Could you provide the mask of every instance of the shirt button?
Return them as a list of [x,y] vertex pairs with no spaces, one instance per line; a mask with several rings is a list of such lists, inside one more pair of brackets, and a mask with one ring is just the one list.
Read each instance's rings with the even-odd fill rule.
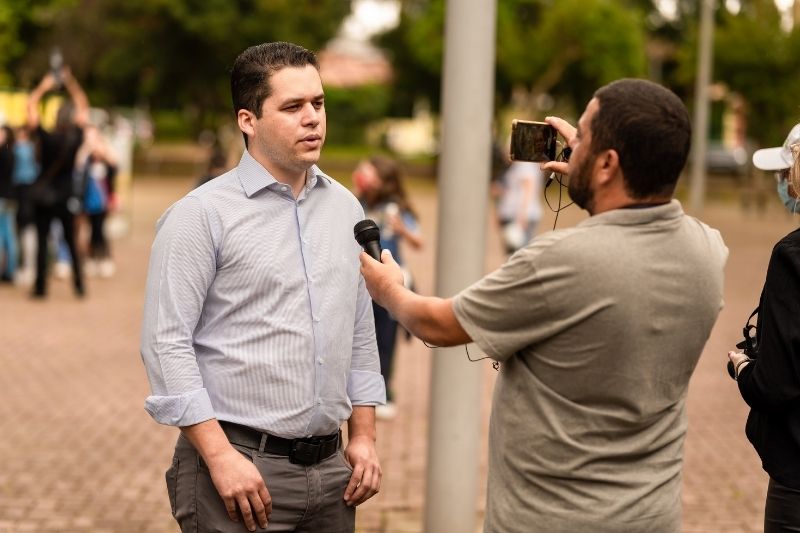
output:
[[323,365],[324,363],[324,359],[320,358],[318,360],[318,364]]
[[285,192],[288,191],[288,187],[286,186],[284,186],[280,189]]

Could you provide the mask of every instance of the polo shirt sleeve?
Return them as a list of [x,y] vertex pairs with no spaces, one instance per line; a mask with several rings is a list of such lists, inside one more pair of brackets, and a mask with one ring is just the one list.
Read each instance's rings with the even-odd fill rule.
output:
[[539,237],[513,255],[505,264],[454,297],[454,313],[460,324],[478,346],[491,358],[502,361],[524,348],[554,335],[564,324],[553,304],[558,302],[557,295],[569,293],[571,279],[574,273],[568,266],[568,262],[560,261],[552,246],[557,238],[554,234]]
[[174,205],[161,219],[151,253],[146,289],[141,342],[141,354],[153,393],[145,400],[145,409],[159,423],[175,426],[192,425],[214,418],[215,414],[198,366],[193,344],[193,332],[199,320],[208,289],[214,278],[216,270],[216,256],[211,222],[199,199],[189,196]]

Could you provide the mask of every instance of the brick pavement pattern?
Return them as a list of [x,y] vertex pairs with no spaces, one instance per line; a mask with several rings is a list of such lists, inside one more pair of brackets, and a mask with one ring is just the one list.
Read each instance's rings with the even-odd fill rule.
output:
[[[173,533],[178,530],[170,515],[163,475],[170,459],[177,430],[154,423],[142,408],[149,389],[137,349],[145,272],[155,221],[165,208],[189,189],[190,180],[145,178],[136,181],[132,193],[131,232],[113,243],[118,272],[113,279],[89,279],[87,299],[75,300],[68,283],[53,281],[47,301],[31,301],[22,287],[0,286],[0,532],[110,532]],[[736,208],[708,207],[703,220],[721,229],[731,252],[726,275],[726,304],[692,381],[689,394],[690,429],[685,448],[684,491],[684,532],[692,533],[761,531],[767,477],[742,432],[747,411],[725,369],[725,353],[739,339],[743,322],[757,302],[772,244],[793,228],[796,222],[781,213],[777,202],[764,217],[743,214]],[[384,471],[383,491],[358,510],[358,532],[417,532],[422,530],[431,353],[419,340],[400,341],[396,360],[395,387],[399,412],[393,420],[379,422],[379,450]],[[406,255],[422,293],[432,293],[435,240],[435,191],[427,185],[415,189],[422,228],[428,239],[424,253]],[[486,471],[486,431],[494,372],[484,360],[485,375],[481,416],[484,436],[480,458],[476,458],[484,482]],[[487,270],[497,266],[504,260],[494,231],[488,231]],[[560,215],[559,228],[571,225],[584,216],[573,207]],[[483,516],[485,487],[474,504],[479,516]],[[543,227],[553,226],[550,212],[542,222]]]

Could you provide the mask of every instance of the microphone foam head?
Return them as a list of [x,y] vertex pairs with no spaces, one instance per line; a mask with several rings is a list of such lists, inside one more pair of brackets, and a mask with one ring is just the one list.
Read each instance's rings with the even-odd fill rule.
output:
[[368,242],[378,240],[380,239],[380,232],[376,223],[370,219],[365,219],[355,224],[354,229],[354,235],[357,242],[362,246]]

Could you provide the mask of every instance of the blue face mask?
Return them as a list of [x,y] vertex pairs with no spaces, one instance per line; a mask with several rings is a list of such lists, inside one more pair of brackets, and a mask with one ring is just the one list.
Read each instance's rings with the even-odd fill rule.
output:
[[800,213],[800,199],[792,197],[789,193],[789,185],[788,180],[784,179],[778,180],[777,191],[780,198],[787,210],[792,213]]

